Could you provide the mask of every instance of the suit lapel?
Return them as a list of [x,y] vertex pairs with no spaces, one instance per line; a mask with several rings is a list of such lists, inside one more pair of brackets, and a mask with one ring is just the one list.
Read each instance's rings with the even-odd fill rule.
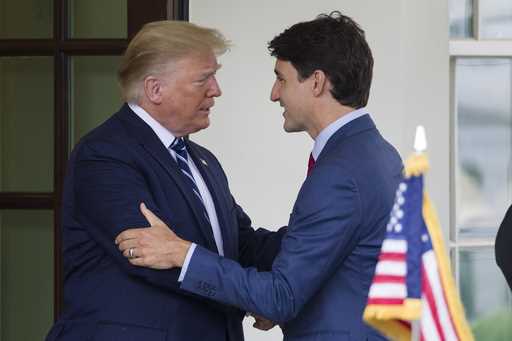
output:
[[219,226],[222,234],[224,250],[224,255],[235,260],[236,256],[233,244],[234,239],[233,228],[228,225],[227,214],[228,214],[227,210],[229,206],[226,202],[221,199],[225,197],[216,177],[207,163],[200,153],[191,143],[187,143],[187,150],[188,150],[203,178],[209,190],[213,200],[219,222]]
[[156,160],[176,184],[195,216],[199,226],[208,243],[208,247],[213,250],[217,250],[212,230],[210,225],[203,215],[202,210],[190,187],[186,182],[177,164],[168,151],[150,127],[141,119],[125,104],[121,110],[119,117],[125,124],[125,125],[131,132],[130,136],[136,139],[141,146],[147,151],[150,156]]
[[325,155],[329,154],[329,151],[333,148],[338,144],[343,142],[346,139],[354,135],[367,130],[376,129],[376,127],[373,121],[370,116],[366,114],[351,121],[339,129],[330,137],[317,159],[316,162],[319,162],[321,158]]

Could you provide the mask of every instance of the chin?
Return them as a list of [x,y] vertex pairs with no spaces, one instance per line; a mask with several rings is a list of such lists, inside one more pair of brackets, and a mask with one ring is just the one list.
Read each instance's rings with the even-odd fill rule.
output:
[[210,126],[210,122],[209,119],[206,119],[206,120],[197,125],[194,131],[193,131],[194,133],[205,129],[209,127]]
[[303,130],[295,126],[288,124],[285,122],[283,126],[284,131],[288,133],[299,132]]

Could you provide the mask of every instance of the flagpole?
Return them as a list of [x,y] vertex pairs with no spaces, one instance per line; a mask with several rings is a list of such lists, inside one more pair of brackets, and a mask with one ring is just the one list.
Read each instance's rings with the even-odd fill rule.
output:
[[411,341],[420,341],[420,320],[415,320],[411,322]]
[[[415,152],[419,155],[425,152],[427,148],[426,132],[422,125],[418,125],[416,128],[414,143],[414,148]],[[421,335],[421,330],[420,319],[411,321],[411,341],[420,341]]]

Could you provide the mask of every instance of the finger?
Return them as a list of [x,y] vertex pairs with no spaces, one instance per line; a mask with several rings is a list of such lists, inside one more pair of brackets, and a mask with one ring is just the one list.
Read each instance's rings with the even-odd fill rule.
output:
[[157,263],[157,259],[155,257],[147,256],[141,256],[143,257],[131,258],[128,259],[131,264],[137,266],[150,268],[155,269],[160,269],[163,267],[159,267]]
[[[139,258],[144,258],[147,254],[147,249],[140,247],[134,247],[126,249],[122,252],[125,257],[130,259]],[[131,254],[130,255],[130,250],[132,250]]]
[[146,265],[145,264],[144,258],[140,257],[136,258],[130,258],[128,259],[131,264],[133,265],[142,267]]
[[255,321],[254,320],[253,326],[254,328],[261,329],[260,324],[260,320],[258,316],[256,315],[252,315],[252,317],[253,317]]
[[130,249],[127,249],[123,251],[123,255],[125,258],[129,258],[129,259],[138,257],[137,256],[136,250],[135,248],[131,248],[133,249],[132,253],[132,257],[130,257]]
[[133,229],[128,229],[122,232],[116,237],[115,242],[116,244],[120,244],[122,242],[126,240],[137,238],[138,238],[140,232],[145,230],[145,228],[131,228]]
[[272,329],[275,325],[276,324],[271,321],[266,319],[258,316],[254,316],[255,318],[255,322],[253,326],[261,330],[268,330]]
[[151,226],[160,225],[160,224],[165,225],[152,211],[148,209],[144,203],[142,203],[141,202],[140,207],[141,212],[150,224]]
[[258,321],[256,321],[253,325],[253,327],[260,330],[265,331],[269,330],[270,328],[266,326]]
[[135,248],[139,246],[140,246],[138,239],[130,239],[128,240],[123,241],[119,244],[118,245],[118,249],[122,252],[131,248]]
[[259,330],[267,331],[273,328],[274,325],[270,324],[266,324],[263,323],[259,324],[258,324],[256,328],[261,329]]

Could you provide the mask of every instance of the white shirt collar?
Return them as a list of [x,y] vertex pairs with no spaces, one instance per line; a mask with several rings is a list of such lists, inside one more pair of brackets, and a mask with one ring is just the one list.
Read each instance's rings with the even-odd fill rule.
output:
[[366,108],[360,108],[340,117],[340,118],[330,124],[325,128],[321,131],[315,140],[314,145],[312,152],[312,155],[315,160],[315,162],[322,151],[330,137],[337,131],[342,127],[348,123],[368,113],[367,112]]
[[166,148],[169,148],[172,143],[175,139],[175,136],[167,129],[163,126],[157,121],[146,111],[141,107],[134,103],[130,102],[128,105],[133,112],[138,116],[146,123],[148,124],[162,142]]

